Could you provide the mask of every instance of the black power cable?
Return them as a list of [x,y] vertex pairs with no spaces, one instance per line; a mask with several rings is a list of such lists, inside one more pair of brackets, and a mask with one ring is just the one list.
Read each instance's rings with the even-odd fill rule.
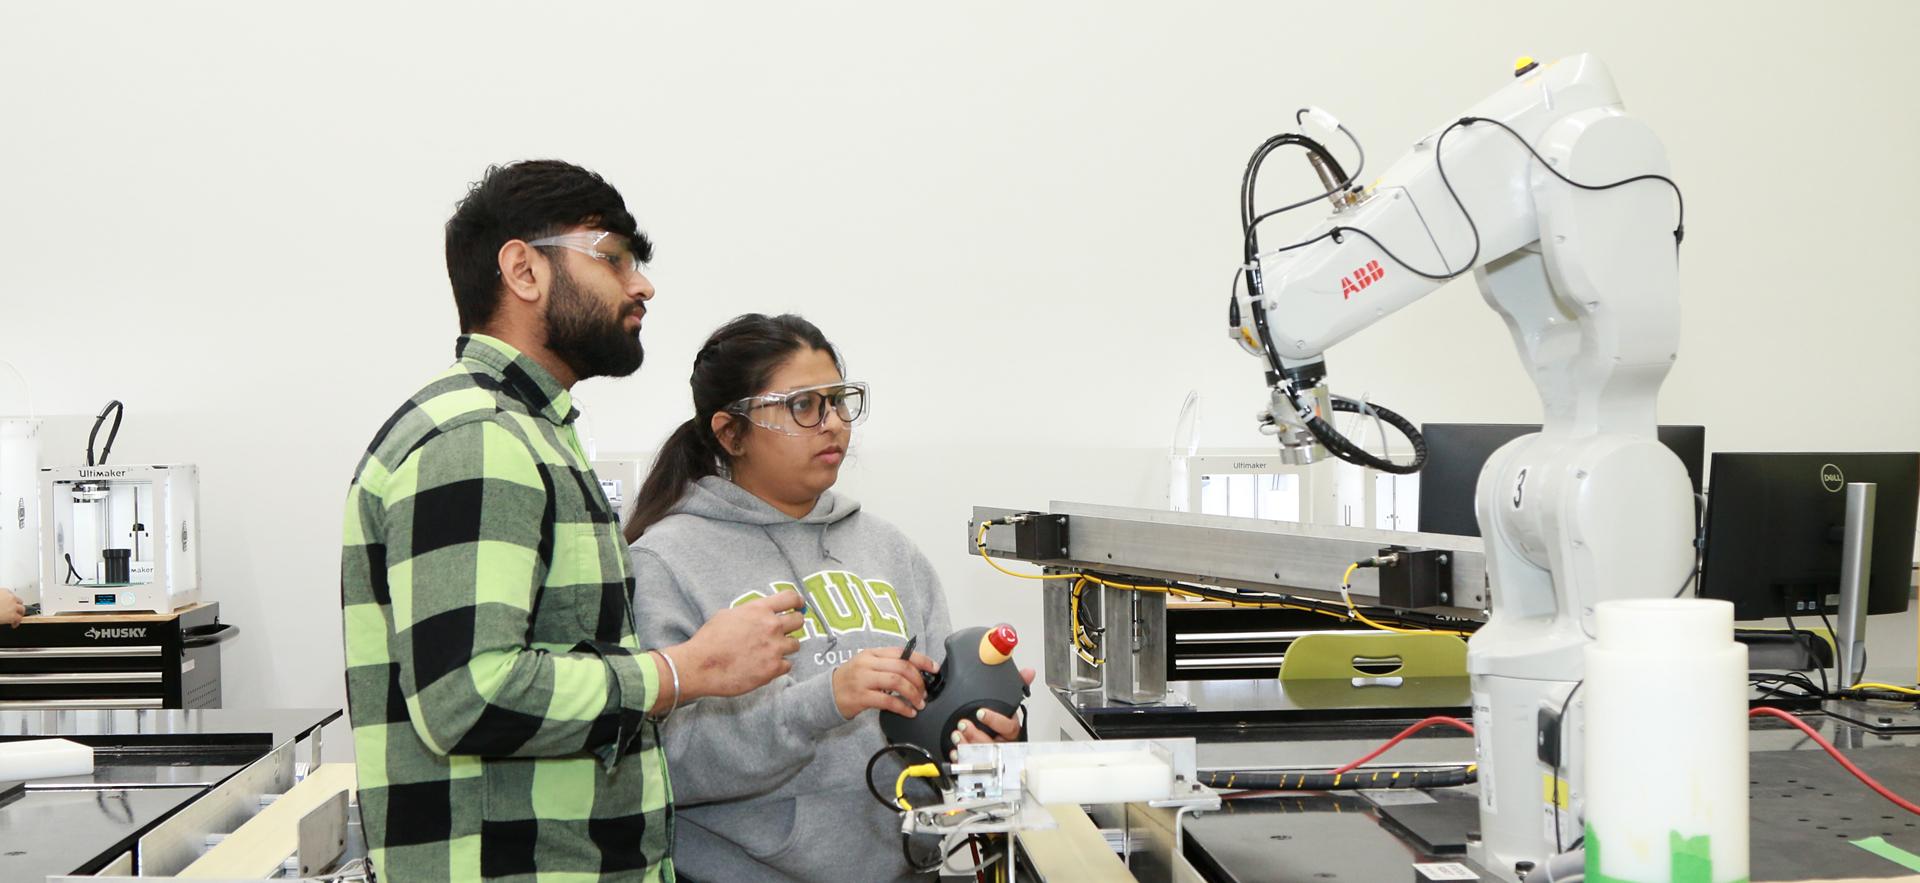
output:
[[1693,542],[1694,562],[1693,569],[1688,578],[1682,584],[1673,597],[1677,599],[1685,595],[1690,586],[1696,586],[1704,565],[1705,538],[1708,501],[1706,494],[1695,494],[1696,506],[1696,531]]
[[1354,771],[1337,775],[1330,773],[1273,773],[1214,771],[1202,774],[1201,782],[1209,787],[1225,789],[1242,789],[1250,791],[1323,791],[1391,789],[1423,789],[1462,786],[1477,781],[1477,770],[1471,766],[1447,769],[1394,771]]
[[[880,793],[874,785],[873,774],[878,763],[882,758],[892,754],[901,754],[916,755],[927,763],[939,765],[932,754],[920,746],[904,743],[889,743],[874,753],[866,765],[864,778],[870,794],[879,802],[890,810],[896,812],[900,809],[897,803]],[[952,782],[944,771],[937,779],[936,790],[946,787]]]
[[1797,643],[1804,643],[1810,658],[1809,660],[1819,672],[1822,694],[1830,694],[1831,690],[1826,671],[1826,666],[1818,659],[1818,654],[1813,651],[1811,642],[1815,636],[1810,633],[1804,638],[1800,629],[1796,626],[1790,613],[1784,613],[1785,621],[1789,631]]
[[912,849],[912,836],[903,834],[901,840],[903,856],[914,874],[929,874],[941,869],[945,863],[971,842],[971,837],[942,854],[936,849],[936,856],[931,863],[923,863],[914,856]]
[[[1804,673],[1796,672],[1777,673],[1750,672],[1748,676],[1750,687],[1763,690],[1755,701],[1766,701],[1776,696],[1801,699],[1820,699],[1831,698],[1815,684]],[[1799,691],[1796,695],[1783,692],[1785,687],[1792,687]]]
[[[87,450],[87,466],[105,465],[121,424],[125,406],[118,400],[111,400],[98,415],[89,435]],[[114,418],[106,443],[96,463],[94,448],[96,437],[110,412]]]
[[[1241,200],[1242,207],[1243,251],[1250,261],[1257,255],[1257,227],[1262,221],[1334,196],[1350,192],[1364,163],[1364,152],[1353,175],[1348,175],[1326,147],[1311,137],[1290,133],[1282,133],[1267,140],[1253,155],[1243,176]],[[1258,174],[1268,155],[1276,148],[1290,144],[1300,146],[1322,162],[1338,183],[1323,193],[1259,214],[1255,214],[1254,203]],[[1357,151],[1360,142],[1347,132]]]
[[[1264,289],[1258,264],[1258,222],[1351,190],[1365,159],[1357,138],[1342,127],[1361,157],[1354,174],[1348,175],[1324,145],[1307,136],[1288,133],[1274,136],[1261,145],[1250,160],[1242,181],[1241,206],[1245,276],[1255,303],[1253,320],[1269,364],[1270,382],[1280,383],[1287,374],[1273,345],[1262,303]],[[1340,183],[1324,193],[1256,215],[1253,204],[1259,170],[1270,152],[1286,144],[1299,145],[1319,159]],[[1426,453],[1424,441],[1416,426],[1390,409],[1378,406],[1365,406],[1405,435],[1416,451],[1412,464],[1400,464],[1374,456],[1346,438],[1312,409],[1302,405],[1289,384],[1285,388],[1310,434],[1340,460],[1395,474],[1416,473],[1424,464]],[[1336,398],[1333,410],[1360,413],[1363,407],[1349,400]],[[1238,302],[1230,297],[1230,323],[1238,325]]]
[[[1408,464],[1395,463],[1383,457],[1376,457],[1334,430],[1330,423],[1317,417],[1307,422],[1308,428],[1321,443],[1342,460],[1393,474],[1409,474],[1420,470],[1428,454],[1424,438],[1415,425],[1405,417],[1383,406],[1360,402],[1335,395],[1331,399],[1332,409],[1337,412],[1372,414],[1401,433],[1414,449],[1414,460]],[[1345,449],[1347,453],[1340,453],[1340,449]]]
[[1560,760],[1566,749],[1568,732],[1570,728],[1567,713],[1574,697],[1585,683],[1583,679],[1575,684],[1561,704],[1558,715],[1558,732],[1560,739],[1560,745],[1556,747],[1552,769],[1552,822],[1557,855],[1565,852],[1560,815],[1560,806],[1563,793],[1570,795],[1570,788],[1562,789],[1560,777]]

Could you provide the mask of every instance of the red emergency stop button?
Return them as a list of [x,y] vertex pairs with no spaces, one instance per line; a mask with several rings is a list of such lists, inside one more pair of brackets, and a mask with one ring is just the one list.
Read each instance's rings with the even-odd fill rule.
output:
[[1003,623],[987,631],[982,637],[979,653],[982,662],[989,665],[996,665],[1007,661],[1018,642],[1017,632],[1009,625]]

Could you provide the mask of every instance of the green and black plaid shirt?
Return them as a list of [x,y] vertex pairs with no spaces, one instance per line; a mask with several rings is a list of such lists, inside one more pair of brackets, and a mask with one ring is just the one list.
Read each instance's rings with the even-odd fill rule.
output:
[[342,563],[342,596],[348,693],[362,816],[371,857],[381,878],[394,881],[492,879],[522,881],[672,880],[670,786],[655,727],[644,716],[657,697],[658,674],[635,640],[630,611],[632,586],[619,526],[577,441],[571,397],[546,370],[498,339],[470,334],[459,339],[456,364],[413,396],[382,426],[361,463],[346,502]]

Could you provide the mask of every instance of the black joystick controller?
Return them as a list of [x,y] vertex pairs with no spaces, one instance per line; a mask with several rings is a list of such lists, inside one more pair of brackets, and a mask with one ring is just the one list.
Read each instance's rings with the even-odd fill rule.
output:
[[976,627],[955,631],[945,641],[945,661],[937,674],[923,676],[927,682],[926,705],[911,719],[886,711],[880,712],[880,724],[888,742],[912,744],[930,752],[932,756],[943,763],[955,746],[951,735],[963,719],[978,727],[977,712],[983,708],[1013,718],[1029,691],[1010,655],[1018,641],[1015,629],[1004,623],[993,628]]

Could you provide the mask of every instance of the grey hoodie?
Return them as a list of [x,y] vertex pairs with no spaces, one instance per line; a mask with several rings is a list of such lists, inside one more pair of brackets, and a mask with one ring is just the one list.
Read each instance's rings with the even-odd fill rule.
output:
[[[949,628],[947,606],[929,561],[900,531],[829,491],[805,518],[794,519],[721,477],[697,481],[673,510],[632,545],[635,623],[641,646],[665,647],[688,639],[711,614],[732,605],[799,586],[808,601],[807,624],[791,673],[741,697],[704,699],[672,713],[663,734],[676,808],[674,858],[677,870],[691,881],[884,881],[910,878],[900,843],[898,815],[873,799],[862,780],[867,761],[884,743],[874,710],[843,720],[833,699],[830,672],[862,648],[902,647],[913,634],[920,637],[915,649],[939,660]],[[887,796],[901,765],[888,759],[875,771],[875,783]],[[830,650],[828,629],[838,638]]]

